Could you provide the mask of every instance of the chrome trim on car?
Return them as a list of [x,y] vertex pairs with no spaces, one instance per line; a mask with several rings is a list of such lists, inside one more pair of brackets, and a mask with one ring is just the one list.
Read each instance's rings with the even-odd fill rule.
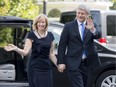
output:
[[112,55],[114,54],[102,53],[98,53],[99,57],[109,57],[116,58],[116,54]]

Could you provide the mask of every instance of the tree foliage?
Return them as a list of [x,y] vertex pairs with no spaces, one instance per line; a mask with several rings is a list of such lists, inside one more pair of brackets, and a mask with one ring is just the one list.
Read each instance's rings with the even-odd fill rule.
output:
[[13,39],[12,34],[12,29],[8,28],[4,27],[6,28],[0,28],[0,42],[4,42],[4,40],[8,42],[9,43],[13,42],[12,39],[13,41],[12,37]]
[[113,2],[113,6],[110,7],[111,10],[116,10],[116,0],[112,0]]
[[[36,3],[37,0],[0,0],[0,16],[7,16],[8,15],[20,17],[30,19],[32,19],[39,14],[39,9],[40,11],[39,7],[40,8]],[[6,42],[5,41],[9,42],[8,43],[12,42],[12,33],[11,29],[7,28],[3,27],[5,28],[1,28],[0,26],[0,41],[1,43],[0,44],[5,44]]]
[[1,16],[5,15],[9,12],[10,8],[10,0],[0,0],[0,14]]
[[3,0],[5,1],[1,0],[0,1],[0,15],[9,15],[21,17],[31,19],[38,15],[39,13],[39,7],[36,3],[37,0]]

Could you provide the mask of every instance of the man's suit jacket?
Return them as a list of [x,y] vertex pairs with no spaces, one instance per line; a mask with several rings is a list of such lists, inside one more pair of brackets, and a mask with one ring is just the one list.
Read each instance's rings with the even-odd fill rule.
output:
[[84,34],[84,39],[82,42],[78,27],[79,26],[77,22],[77,20],[75,20],[70,22],[69,22],[65,24],[64,28],[61,35],[58,49],[58,62],[56,63],[61,64],[66,64],[68,68],[68,70],[77,70],[79,66],[82,59],[83,50],[86,50],[87,58],[87,63],[89,67],[93,67],[100,64],[100,60],[99,62],[97,51],[95,47],[94,40],[95,39],[97,39],[101,37],[101,33],[99,29],[98,31],[97,25],[96,27],[95,25],[96,31],[94,34],[89,31],[91,30],[85,29]]

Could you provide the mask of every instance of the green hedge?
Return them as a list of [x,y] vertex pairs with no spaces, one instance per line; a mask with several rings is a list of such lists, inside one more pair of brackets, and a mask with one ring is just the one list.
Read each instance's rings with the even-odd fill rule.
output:
[[53,9],[49,11],[48,16],[49,17],[60,17],[61,11],[57,9]]

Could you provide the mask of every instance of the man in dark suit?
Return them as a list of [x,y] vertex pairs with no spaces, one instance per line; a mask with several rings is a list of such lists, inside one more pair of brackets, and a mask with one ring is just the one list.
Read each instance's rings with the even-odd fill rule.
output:
[[[87,87],[87,82],[88,77],[89,73],[88,75],[89,70],[94,68],[97,64],[97,66],[100,65],[100,61],[99,60],[97,51],[95,47],[94,40],[95,39],[99,39],[101,37],[101,33],[99,29],[96,25],[94,25],[93,21],[90,16],[89,18],[90,13],[89,9],[84,5],[79,5],[76,12],[76,19],[73,21],[66,23],[62,32],[59,44],[58,51],[58,68],[59,72],[63,72],[65,68],[66,67],[68,71],[69,80],[71,81],[72,85],[72,87]],[[88,86],[88,87],[92,87],[90,86]]]

